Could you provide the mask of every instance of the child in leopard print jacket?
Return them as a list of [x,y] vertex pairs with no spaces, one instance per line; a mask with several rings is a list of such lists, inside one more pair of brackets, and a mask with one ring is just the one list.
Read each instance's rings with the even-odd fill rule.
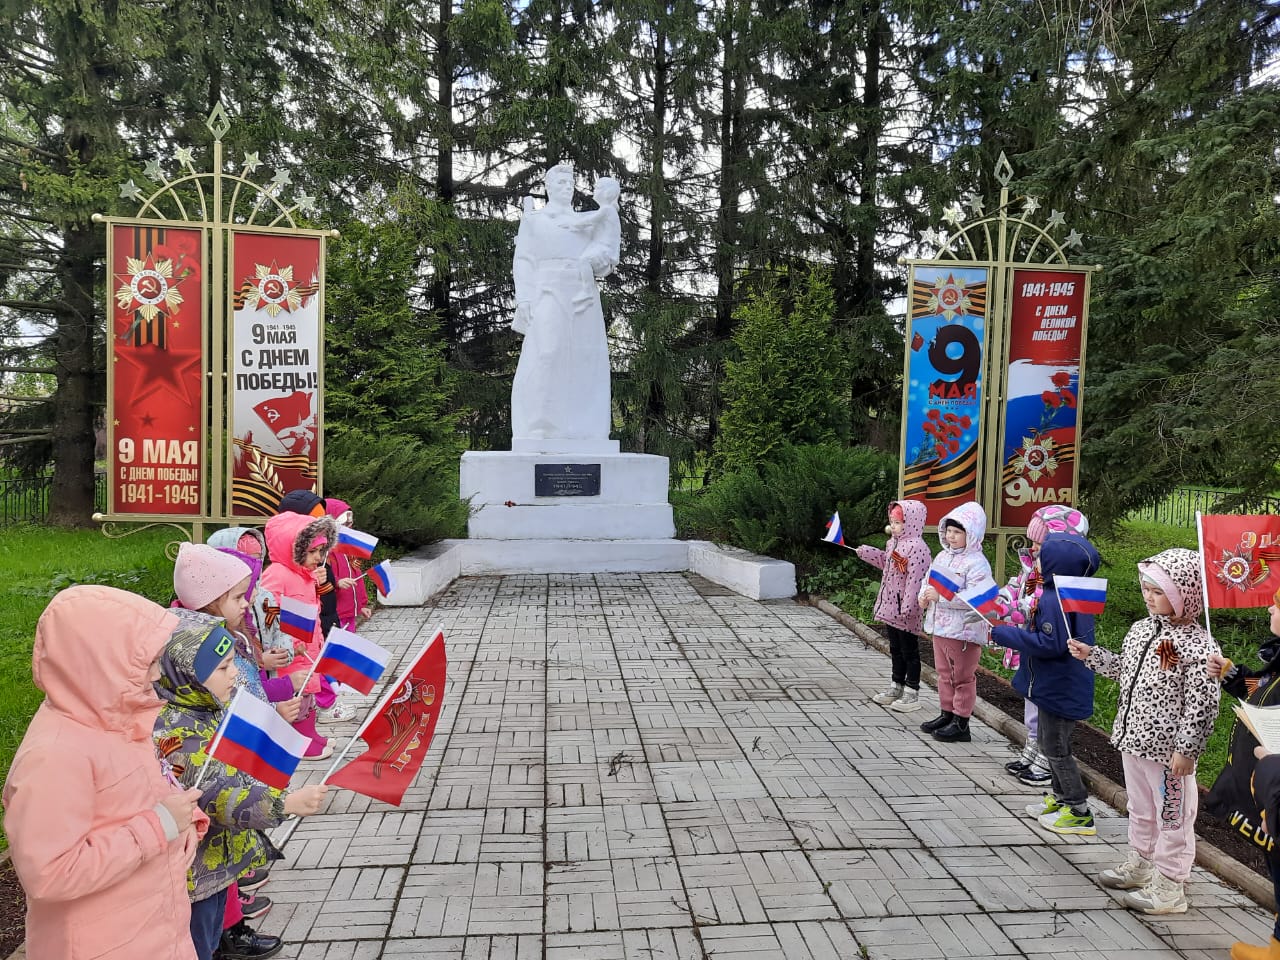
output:
[[1103,871],[1098,881],[1105,887],[1132,891],[1124,896],[1125,906],[1147,914],[1182,913],[1189,908],[1184,889],[1195,856],[1194,825],[1199,802],[1194,763],[1206,744],[1218,715],[1220,684],[1209,674],[1208,661],[1220,650],[1197,620],[1203,608],[1200,557],[1194,550],[1168,549],[1138,564],[1143,597],[1150,615],[1129,628],[1120,655],[1104,648],[1070,641],[1071,653],[1095,671],[1118,682],[1120,690],[1111,743],[1121,751],[1129,806],[1129,856],[1123,864]]

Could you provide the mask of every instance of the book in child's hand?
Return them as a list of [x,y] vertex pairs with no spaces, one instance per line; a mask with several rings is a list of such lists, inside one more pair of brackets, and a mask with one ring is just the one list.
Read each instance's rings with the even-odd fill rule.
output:
[[1280,754],[1280,707],[1260,707],[1244,703],[1238,703],[1233,708],[1235,713],[1265,749],[1271,753]]

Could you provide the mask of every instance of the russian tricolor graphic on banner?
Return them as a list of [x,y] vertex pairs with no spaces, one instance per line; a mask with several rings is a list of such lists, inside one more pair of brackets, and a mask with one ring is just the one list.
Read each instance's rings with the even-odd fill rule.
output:
[[845,546],[842,527],[838,511],[837,510],[827,524],[827,533],[822,539],[827,542],[830,542],[838,545]]
[[264,784],[279,789],[285,789],[311,741],[308,737],[298,732],[269,705],[239,688],[208,751],[210,756],[247,773]]
[[283,595],[280,599],[279,625],[282,632],[296,639],[308,642],[313,638],[317,623],[318,607]]
[[929,572],[928,583],[938,594],[943,599],[950,600],[954,598],[961,588],[960,584],[955,583],[939,570],[931,568]]
[[345,629],[336,626],[331,629],[314,671],[352,687],[362,694],[369,694],[383,674],[390,660],[390,653],[379,645]]
[[997,602],[999,595],[999,586],[993,581],[989,582],[959,593],[958,597],[979,613],[986,617],[997,613]]
[[1105,605],[1108,580],[1104,578],[1054,575],[1054,583],[1061,608],[1065,613],[1088,614],[1102,614]]
[[336,543],[333,548],[333,552],[339,553],[366,559],[371,558],[378,542],[378,538],[346,526],[339,526]]
[[375,585],[379,593],[386,597],[391,593],[395,585],[395,581],[388,561],[384,561],[368,569],[366,574]]

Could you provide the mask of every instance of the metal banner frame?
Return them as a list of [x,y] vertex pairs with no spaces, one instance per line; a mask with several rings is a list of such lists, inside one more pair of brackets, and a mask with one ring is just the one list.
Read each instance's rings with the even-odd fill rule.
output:
[[[251,177],[263,164],[257,152],[246,152],[237,173],[225,173],[223,139],[231,127],[227,111],[219,103],[205,124],[213,135],[212,168],[207,173],[196,170],[191,148],[176,150],[179,172],[170,180],[155,158],[145,166],[144,176],[158,186],[148,192],[131,179],[120,186],[120,198],[140,203],[133,217],[93,216],[94,222],[105,225],[110,239],[116,225],[201,231],[204,239],[202,281],[205,300],[202,367],[203,442],[200,461],[200,508],[198,516],[116,512],[118,477],[109,477],[109,512],[93,514],[107,537],[121,537],[152,526],[174,526],[195,542],[204,541],[204,526],[253,523],[255,518],[235,514],[231,500],[232,457],[228,343],[232,300],[228,256],[233,231],[316,238],[319,244],[318,330],[323,343],[325,239],[339,236],[337,231],[300,227],[294,216],[316,213],[315,198],[301,192],[288,201],[282,197],[292,178],[282,169],[262,184]],[[316,400],[316,492],[322,491],[323,436],[321,418],[324,368],[320,366]],[[109,457],[115,456],[115,398],[109,388],[107,409]],[[108,268],[110,272],[112,249],[108,242]]]
[[[1071,264],[1066,250],[1081,247],[1083,236],[1072,228],[1060,243],[1051,232],[1065,226],[1065,214],[1053,209],[1042,227],[1029,218],[1040,209],[1040,199],[1030,196],[1011,198],[1008,186],[1014,171],[1002,151],[994,173],[1001,186],[998,207],[988,214],[982,195],[969,194],[963,203],[953,203],[942,216],[949,229],[930,229],[921,240],[937,249],[932,258],[899,258],[899,262],[914,271],[920,268],[986,268],[988,275],[983,362],[982,415],[976,499],[988,515],[988,533],[996,536],[996,579],[1003,581],[1006,556],[1011,547],[1018,547],[1025,535],[1025,527],[1001,526],[1004,456],[1013,285],[1014,271],[1045,271],[1080,275],[1086,287],[1079,316],[1080,352],[1077,391],[1081,398],[1075,409],[1077,438],[1082,420],[1082,393],[1078,387],[1083,382],[1090,278],[1102,266]],[[911,305],[907,304],[907,361],[904,365],[903,429],[898,494],[905,496],[907,436],[906,410],[911,348]],[[1073,504],[1078,494],[1079,469],[1073,470],[1070,497]],[[1020,210],[1010,209],[1020,201]]]

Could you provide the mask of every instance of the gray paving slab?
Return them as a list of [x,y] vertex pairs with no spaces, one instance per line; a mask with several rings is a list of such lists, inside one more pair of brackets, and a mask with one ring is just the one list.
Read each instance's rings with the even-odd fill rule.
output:
[[[926,688],[919,713],[896,714],[870,702],[888,672],[886,659],[815,608],[789,602],[754,602],[682,573],[464,578],[425,608],[381,610],[362,632],[401,659],[414,653],[438,625],[445,631],[450,662],[444,709],[424,771],[399,808],[336,790],[323,813],[300,823],[265,893],[275,902],[259,929],[286,937],[285,960],[591,960],[1049,958],[1056,960],[1224,960],[1234,939],[1265,941],[1273,919],[1245,897],[1196,867],[1186,915],[1149,918],[1133,914],[1092,878],[1124,855],[1125,819],[1097,803],[1097,838],[1059,837],[1040,829],[1022,810],[1037,794],[1003,774],[1009,743],[975,720],[971,744],[941,745],[916,729],[938,702]],[[304,764],[297,781],[317,782],[328,764]],[[351,722],[327,728],[340,742],[356,730]]]

